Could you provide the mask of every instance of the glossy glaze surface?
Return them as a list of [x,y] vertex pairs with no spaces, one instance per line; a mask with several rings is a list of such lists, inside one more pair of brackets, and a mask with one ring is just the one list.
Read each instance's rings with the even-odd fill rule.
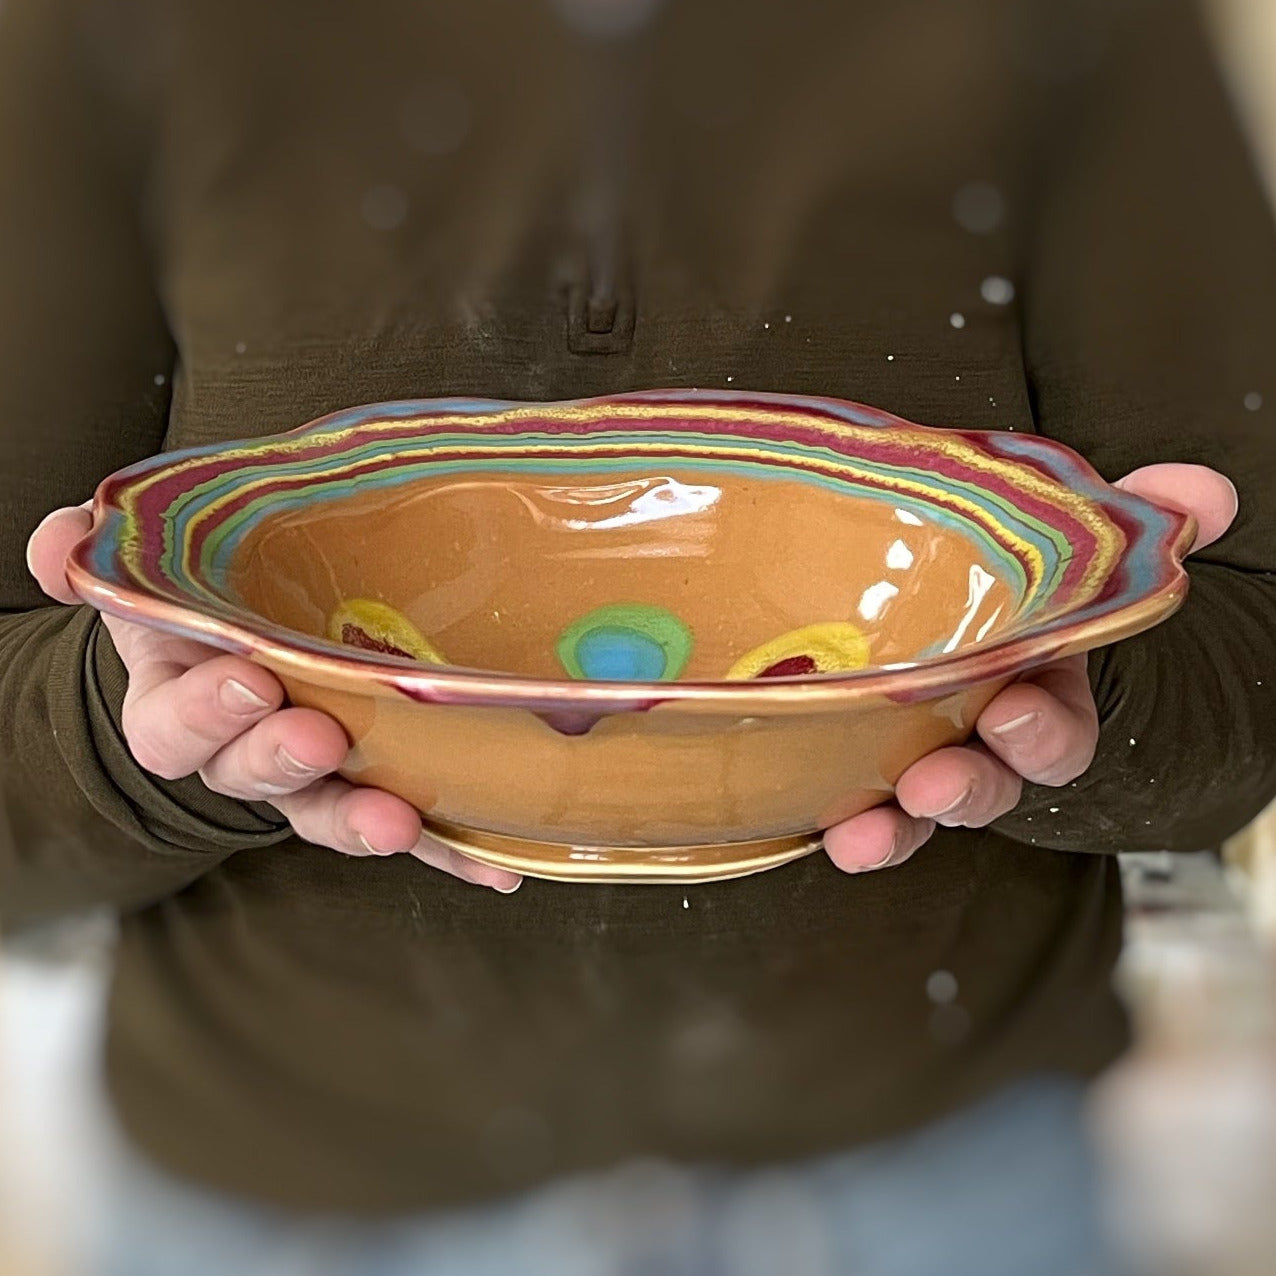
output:
[[967,738],[977,714],[1006,679],[1047,659],[1132,634],[1174,611],[1186,588],[1180,561],[1192,534],[1184,519],[1110,488],[1076,455],[1044,439],[924,429],[863,406],[829,400],[679,391],[549,406],[456,401],[373,405],[329,417],[288,435],[161,457],[115,476],[97,494],[94,533],[75,553],[70,573],[84,596],[99,607],[249,654],[278,672],[295,702],[323,708],[344,724],[354,745],[347,774],[402,794],[474,855],[553,877],[643,880],[730,875],[770,866],[810,847],[817,830],[888,798],[900,773],[926,751]]
[[598,676],[615,680],[724,679],[745,656],[787,634],[834,621],[853,626],[867,650],[849,647],[843,668],[907,661],[983,641],[1010,623],[1021,603],[1021,583],[988,545],[941,521],[924,503],[861,497],[815,484],[708,467],[697,471],[669,466],[665,473],[581,474],[571,486],[513,471],[419,480],[389,492],[374,490],[267,519],[243,545],[228,575],[230,590],[251,610],[290,629],[322,638],[348,599],[369,597],[391,606],[450,664],[543,678]]

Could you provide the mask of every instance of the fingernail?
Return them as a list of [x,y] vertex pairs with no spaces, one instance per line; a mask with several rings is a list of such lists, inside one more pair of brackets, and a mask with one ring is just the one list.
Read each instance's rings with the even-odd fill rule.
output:
[[897,832],[885,856],[876,862],[858,866],[851,871],[857,873],[874,871],[888,866],[902,847],[903,841],[903,832]]
[[280,745],[275,752],[275,760],[281,771],[292,778],[303,779],[315,776],[319,769],[303,763],[297,759],[284,747]]
[[1040,714],[1034,711],[1015,718],[997,727],[990,728],[992,734],[1000,738],[1005,738],[1020,735],[1027,737],[1030,727],[1035,727],[1040,718]]
[[[948,819],[967,805],[973,793],[973,785],[967,787],[956,799],[947,806],[939,811],[932,814],[929,818],[933,819],[944,825]],[[959,821],[951,821],[956,824]]]
[[258,713],[269,707],[269,702],[255,693],[251,688],[234,679],[227,679],[220,686],[219,697],[222,704],[229,712],[241,715]]
[[519,890],[523,883],[523,879],[519,878],[514,885],[507,887],[494,886],[493,889],[504,895],[509,895]]
[[394,853],[376,847],[372,845],[364,835],[358,834],[357,839],[367,853],[373,856],[383,856]]

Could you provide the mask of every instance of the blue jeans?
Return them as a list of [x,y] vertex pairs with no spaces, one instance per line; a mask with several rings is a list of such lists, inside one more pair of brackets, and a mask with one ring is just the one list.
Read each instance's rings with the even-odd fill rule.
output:
[[1093,1163],[1081,1126],[1083,1091],[1076,1083],[1045,1079],[1015,1087],[928,1128],[882,1144],[782,1168],[737,1173],[645,1162],[558,1183],[490,1206],[388,1222],[295,1217],[223,1199],[177,1184],[128,1157],[102,1222],[87,1276],[1099,1276],[1107,1272],[1095,1210]]

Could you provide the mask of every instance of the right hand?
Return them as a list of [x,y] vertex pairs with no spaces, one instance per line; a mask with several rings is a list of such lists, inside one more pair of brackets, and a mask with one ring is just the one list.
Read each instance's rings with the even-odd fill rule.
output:
[[[126,741],[139,766],[169,781],[197,774],[212,791],[241,800],[268,803],[280,811],[303,840],[352,856],[407,854],[466,881],[508,893],[521,884],[520,876],[469,859],[425,834],[417,809],[388,792],[354,786],[334,774],[347,757],[350,745],[340,724],[316,710],[284,706],[284,689],[270,672],[248,660],[137,624],[104,615],[103,620],[130,678],[122,712]],[[88,505],[60,509],[49,515],[31,536],[26,554],[30,571],[46,594],[64,605],[80,602],[66,579],[65,562],[72,548],[92,527]]]

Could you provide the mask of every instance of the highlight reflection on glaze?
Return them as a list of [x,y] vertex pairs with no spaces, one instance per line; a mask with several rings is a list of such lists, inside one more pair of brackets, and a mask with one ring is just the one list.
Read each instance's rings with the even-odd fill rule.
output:
[[714,486],[684,484],[671,477],[660,477],[604,487],[540,488],[540,495],[548,502],[561,502],[569,506],[584,506],[595,510],[601,506],[616,506],[618,512],[594,519],[566,516],[562,520],[565,527],[577,530],[606,530],[701,513],[711,508],[721,497],[721,491]]
[[[570,487],[526,472],[486,471],[476,476],[431,476],[389,491],[374,487],[266,519],[242,544],[230,580],[240,599],[260,613],[301,632],[321,632],[366,652],[401,656],[411,645],[354,625],[346,636],[330,620],[354,596],[394,609],[411,629],[453,668],[485,669],[596,681],[724,680],[748,652],[814,625],[849,624],[871,646],[874,663],[882,664],[949,641],[968,611],[966,576],[972,562],[997,566],[978,543],[919,504],[915,524],[900,526],[897,506],[790,478],[724,468],[715,483],[696,482],[696,472],[673,464],[662,472],[582,474]],[[671,634],[675,625],[695,636],[684,657],[669,662],[670,646],[633,617],[588,622],[589,639],[561,647],[564,633],[601,609],[647,608]],[[994,585],[967,625],[969,642],[996,608],[1008,619],[1022,602],[1013,579],[987,571]],[[853,659],[790,658],[780,677],[847,672],[869,663],[857,647]]]

